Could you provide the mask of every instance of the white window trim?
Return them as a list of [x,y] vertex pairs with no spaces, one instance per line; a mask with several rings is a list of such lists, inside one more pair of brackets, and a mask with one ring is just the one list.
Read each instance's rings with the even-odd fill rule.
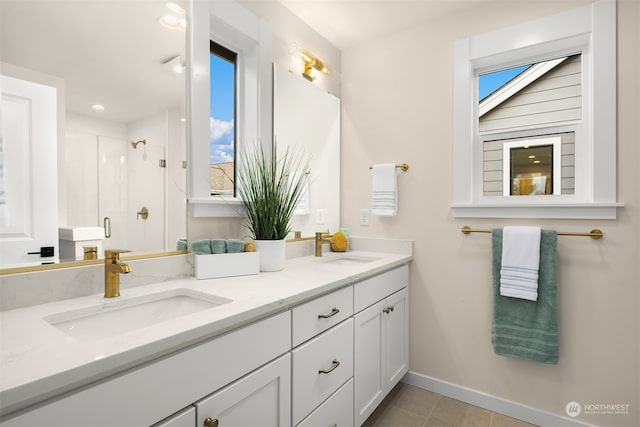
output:
[[270,149],[272,138],[272,105],[271,30],[270,25],[233,0],[203,0],[193,2],[189,22],[189,41],[190,71],[188,76],[189,96],[189,139],[188,150],[189,166],[188,199],[192,217],[234,217],[241,216],[240,200],[236,198],[210,195],[210,137],[209,133],[210,109],[210,72],[209,67],[210,39],[238,53],[237,70],[238,74],[236,154],[237,163],[243,154],[244,144],[261,144]]
[[[455,217],[496,218],[546,218],[615,219],[617,207],[623,206],[616,198],[616,0],[601,0],[587,6],[493,32],[461,40],[454,44],[454,165],[452,210]],[[586,126],[581,125],[586,144],[575,159],[582,167],[576,169],[584,189],[574,195],[542,196],[516,198],[506,197],[485,197],[482,193],[482,153],[477,134],[477,75],[498,66],[520,65],[526,61],[548,59],[550,55],[575,53],[582,52],[584,105],[583,116]]]

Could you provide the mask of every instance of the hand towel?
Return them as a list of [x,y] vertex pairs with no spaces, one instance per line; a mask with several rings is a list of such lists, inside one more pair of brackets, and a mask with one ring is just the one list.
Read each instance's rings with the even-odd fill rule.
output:
[[229,253],[237,253],[244,252],[244,242],[241,240],[231,239],[227,239],[225,242],[226,248],[226,252]]
[[500,295],[505,296],[519,298],[536,301],[538,297],[538,274],[540,254],[540,239],[541,231],[539,227],[504,227],[502,248],[500,278]]
[[221,254],[226,253],[226,244],[225,240],[221,239],[218,239],[214,240],[210,240],[211,249],[211,253],[214,254]]
[[372,179],[372,214],[382,216],[395,216],[397,213],[397,174],[395,164],[379,164],[373,166]]
[[[293,211],[293,215],[309,215],[309,190],[308,181],[306,178],[303,183],[302,189],[300,194],[300,198]],[[306,173],[303,171],[293,172],[293,182],[297,182],[300,178],[301,174]]]
[[176,250],[179,251],[186,251],[187,249],[187,238],[178,238],[176,241]]
[[558,364],[558,327],[557,304],[557,232],[550,230],[542,230],[541,237],[538,297],[537,302],[514,298],[500,296],[500,276],[502,253],[503,233],[501,229],[492,230],[493,280],[493,296],[494,300],[492,334],[492,343],[496,354],[519,357],[545,363]]
[[202,239],[204,240],[197,240],[193,242],[192,242],[191,246],[192,250],[195,254],[199,255],[212,254],[211,249],[210,240],[206,239]]

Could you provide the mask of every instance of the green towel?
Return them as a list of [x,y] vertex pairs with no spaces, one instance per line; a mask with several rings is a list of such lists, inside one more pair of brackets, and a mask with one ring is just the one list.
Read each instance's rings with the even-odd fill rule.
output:
[[216,254],[221,254],[226,253],[226,249],[225,240],[218,239],[216,240],[212,240],[210,241],[211,249],[211,253]]
[[244,252],[244,242],[241,240],[233,239],[229,239],[225,241],[226,247],[226,252],[229,253],[239,253]]
[[494,303],[492,340],[495,353],[503,355],[519,357],[545,363],[558,364],[557,279],[557,232],[550,230],[542,230],[541,238],[540,261],[538,285],[538,301],[533,301],[501,296],[499,291],[500,285],[500,273],[502,253],[502,229],[493,229],[492,233],[493,277],[493,287]]
[[192,241],[191,247],[193,252],[198,255],[210,254],[212,253],[211,249],[210,240],[206,239],[202,240],[197,240],[193,242]]
[[187,239],[185,238],[178,238],[176,242],[176,250],[179,251],[186,251],[187,249]]

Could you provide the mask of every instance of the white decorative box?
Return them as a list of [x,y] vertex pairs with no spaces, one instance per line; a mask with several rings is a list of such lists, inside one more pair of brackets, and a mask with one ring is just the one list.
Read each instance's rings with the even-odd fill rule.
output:
[[259,274],[259,252],[243,252],[241,253],[234,253],[195,255],[195,275],[197,279],[205,279],[227,277]]

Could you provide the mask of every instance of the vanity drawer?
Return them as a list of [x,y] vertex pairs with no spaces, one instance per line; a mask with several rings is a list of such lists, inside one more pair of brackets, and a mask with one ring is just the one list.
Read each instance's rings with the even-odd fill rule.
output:
[[292,379],[292,393],[293,421],[294,425],[298,423],[303,419],[315,408],[348,381],[353,376],[353,326],[354,322],[351,318],[333,328],[292,351],[293,358]]
[[354,284],[354,312],[357,313],[392,294],[409,285],[409,267],[405,265],[370,278],[358,283]]
[[353,313],[353,287],[349,286],[332,293],[316,299],[292,309],[292,344],[294,347],[350,317]]
[[338,427],[348,427],[353,425],[353,379],[351,379],[299,424],[297,427],[337,426]]

